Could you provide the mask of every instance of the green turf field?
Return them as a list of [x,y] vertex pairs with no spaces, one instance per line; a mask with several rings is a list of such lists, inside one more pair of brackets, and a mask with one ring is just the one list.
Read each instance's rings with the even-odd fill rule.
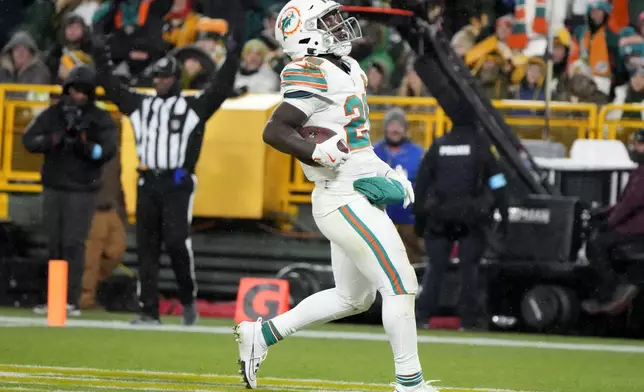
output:
[[[157,330],[133,329],[124,323],[130,316],[93,312],[72,320],[66,328],[45,328],[41,319],[24,310],[0,309],[0,391],[236,391],[244,388],[236,374],[236,344],[232,335],[232,320],[203,320],[198,328],[186,329],[177,325],[177,319],[164,319],[165,325]],[[644,392],[644,343],[636,341],[570,338],[512,334],[465,334],[450,332],[424,332],[419,334],[419,350],[425,378],[441,380],[436,384],[445,390],[461,392],[479,390],[503,391]],[[394,375],[391,355],[382,328],[333,324],[294,336],[271,348],[259,374],[262,391],[393,391],[388,384]]]

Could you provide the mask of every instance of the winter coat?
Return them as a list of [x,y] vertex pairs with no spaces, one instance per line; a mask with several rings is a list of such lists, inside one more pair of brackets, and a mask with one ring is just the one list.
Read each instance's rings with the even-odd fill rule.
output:
[[75,84],[84,84],[96,87],[96,74],[90,67],[78,67],[71,72],[64,86],[61,100],[46,109],[34,119],[23,136],[23,142],[28,152],[45,154],[41,172],[42,186],[62,191],[83,192],[94,192],[101,187],[102,165],[115,155],[117,139],[117,126],[108,112],[98,108],[94,103],[94,94],[90,94],[90,102],[81,108],[71,107],[68,92],[69,87]]
[[[0,55],[0,83],[33,84],[49,84],[51,81],[51,75],[49,70],[41,58],[39,50],[30,34],[26,32],[17,32],[11,39],[3,49]],[[12,49],[20,45],[24,46],[32,52],[32,57],[29,63],[21,70],[16,70],[11,55]]]
[[641,165],[631,173],[628,183],[618,203],[610,209],[608,217],[608,226],[610,230],[625,234],[644,234],[644,197],[641,196],[644,194],[644,166]]

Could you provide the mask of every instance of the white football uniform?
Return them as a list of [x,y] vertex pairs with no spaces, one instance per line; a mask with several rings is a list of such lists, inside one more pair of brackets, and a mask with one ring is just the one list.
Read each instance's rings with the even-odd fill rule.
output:
[[[384,175],[391,168],[379,158],[373,150],[370,137],[369,111],[366,92],[367,80],[357,61],[345,55],[342,59],[343,69],[323,58],[309,57],[289,63],[281,73],[281,89],[286,102],[296,107],[309,116],[305,125],[327,128],[342,136],[350,150],[349,159],[337,169],[310,166],[301,163],[306,177],[316,184],[312,196],[313,216],[322,233],[332,242],[334,270],[338,289],[347,291],[354,298],[357,291],[380,290],[382,294],[414,294],[417,290],[417,281],[415,273],[409,263],[403,243],[394,225],[384,211],[374,206],[361,194],[354,190],[353,184],[356,179]],[[337,278],[338,270],[352,271],[361,276]],[[347,282],[347,287],[341,287],[343,282]]]

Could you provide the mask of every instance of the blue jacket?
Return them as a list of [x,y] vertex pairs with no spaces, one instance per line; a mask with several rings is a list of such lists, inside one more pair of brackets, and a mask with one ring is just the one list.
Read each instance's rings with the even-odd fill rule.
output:
[[[531,86],[527,85],[525,82],[521,82],[519,89],[516,94],[515,99],[529,101],[545,101],[545,89],[543,86],[539,87]],[[525,116],[529,117],[536,116],[543,116],[545,111],[539,110],[537,111],[525,109],[523,110],[516,110],[512,111],[512,115],[517,116]]]
[[[414,184],[422,158],[424,154],[424,149],[411,141],[407,142],[396,148],[388,147],[384,140],[378,143],[374,146],[374,150],[378,157],[395,169],[397,166],[401,166],[407,173],[408,180]],[[412,205],[405,209],[401,205],[395,205],[387,206],[387,213],[395,224],[414,224],[414,217],[412,213]]]

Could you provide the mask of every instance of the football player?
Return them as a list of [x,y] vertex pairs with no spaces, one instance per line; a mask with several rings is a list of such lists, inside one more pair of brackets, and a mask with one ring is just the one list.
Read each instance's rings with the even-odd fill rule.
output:
[[[383,298],[382,311],[383,324],[392,348],[395,365],[395,392],[438,392],[424,379],[418,356],[414,303],[418,285],[417,277],[394,225],[377,201],[365,195],[394,193],[399,190],[399,199],[406,207],[414,201],[413,187],[410,182],[377,157],[373,150],[370,138],[369,110],[366,98],[367,79],[358,62],[349,56],[353,42],[361,37],[360,27],[356,18],[342,19],[339,4],[331,0],[292,0],[284,6],[277,19],[275,34],[283,50],[292,60],[281,73],[281,89],[284,99],[273,114],[264,131],[264,141],[280,151],[294,156],[299,160],[308,179],[315,183],[312,198],[313,215],[318,227],[331,244],[332,265],[336,287],[311,295],[291,310],[271,320],[241,323],[235,327],[242,374],[249,388],[257,388],[256,374],[270,347],[302,328],[339,319],[366,311],[372,306],[378,290]],[[336,135],[319,144],[304,138],[296,131],[306,125],[331,129]],[[373,192],[357,192],[359,182],[367,188],[373,186]],[[337,145],[340,140],[348,146],[349,153],[342,152]],[[394,188],[386,189],[388,183]]]

